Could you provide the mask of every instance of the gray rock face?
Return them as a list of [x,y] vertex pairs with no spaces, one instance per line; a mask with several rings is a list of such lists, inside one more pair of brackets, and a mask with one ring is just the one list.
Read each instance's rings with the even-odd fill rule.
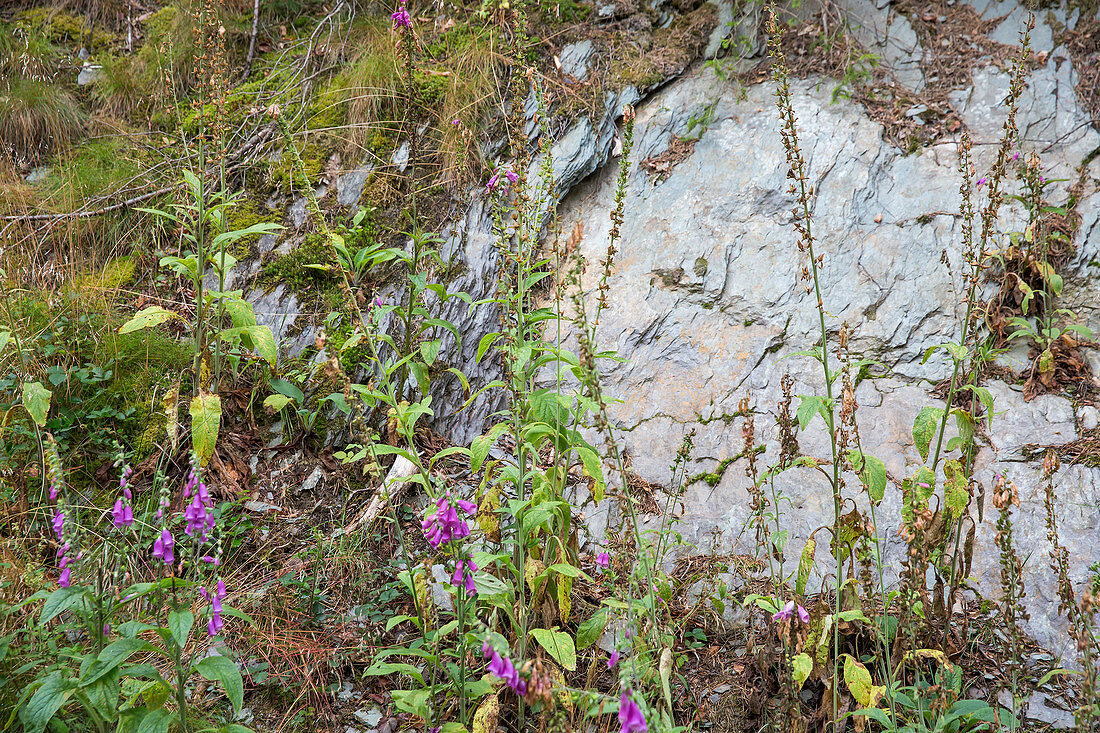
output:
[[594,44],[589,40],[585,40],[563,47],[559,60],[561,65],[560,70],[562,74],[578,81],[582,81],[587,78],[589,62],[595,51]]
[[336,194],[337,202],[343,206],[353,206],[357,204],[362,195],[362,191],[375,167],[373,163],[367,162],[353,170],[338,177],[336,188]]
[[[783,372],[791,371],[795,395],[824,393],[820,364],[791,354],[820,342],[816,300],[798,274],[810,263],[796,245],[783,154],[770,85],[739,90],[705,71],[674,83],[644,103],[636,124],[639,159],[658,153],[702,106],[711,106],[715,118],[687,157],[659,184],[633,165],[619,255],[610,282],[610,302],[598,329],[601,348],[616,348],[626,363],[605,362],[603,387],[621,402],[612,409],[634,470],[648,480],[667,483],[669,464],[687,430],[697,431],[691,476],[741,452],[740,420],[731,418],[741,397],[749,395],[755,408],[758,440],[767,446],[764,462],[778,455],[774,416]],[[929,384],[950,375],[943,356],[922,361],[927,347],[957,338],[962,293],[957,161],[953,140],[906,157],[883,140],[881,128],[855,103],[830,103],[828,85],[808,80],[791,83],[801,142],[814,192],[814,225],[832,346],[841,321],[853,326],[852,350],[884,365],[888,376],[862,382],[857,390],[861,443],[899,482],[922,464],[911,437],[912,420],[923,405],[943,405],[929,393]],[[989,444],[979,449],[974,478],[987,488],[1002,473],[1019,485],[1021,506],[1015,513],[1017,547],[1025,563],[1031,634],[1071,661],[1075,655],[1056,609],[1056,586],[1049,565],[1038,465],[1026,460],[1024,444],[1059,445],[1079,437],[1072,404],[1053,394],[1025,403],[1019,388],[995,381],[988,385],[996,403]],[[1052,59],[1033,78],[1019,110],[1024,151],[1041,151],[1047,177],[1067,177],[1100,142],[1075,102],[1070,64]],[[731,465],[714,487],[700,481],[686,488],[682,529],[687,541],[706,545],[715,531],[741,551],[752,551],[747,480],[740,460]],[[1071,549],[1071,574],[1079,584],[1100,556],[1094,540],[1100,526],[1100,471],[1064,464],[1055,478],[1062,541]],[[776,479],[776,489],[788,500],[781,523],[790,530],[788,572],[811,531],[832,521],[833,501],[828,484],[812,469],[794,469]],[[593,264],[606,250],[615,173],[610,167],[577,187],[562,204],[562,230],[584,221],[581,253]],[[979,171],[988,164],[1004,118],[1002,72],[982,68],[955,102],[974,139]],[[972,574],[975,588],[996,598],[1000,568],[993,543],[995,511],[987,498],[981,517],[974,501],[969,509],[977,528]],[[888,574],[895,574],[905,546],[899,534],[900,489],[892,482],[876,514]],[[1091,184],[1079,206],[1086,223],[1077,241],[1081,274],[1095,258],[1094,230],[1100,198]],[[804,453],[825,459],[830,451],[820,419],[798,435]],[[1100,312],[1100,286],[1079,276],[1073,298]],[[827,542],[821,541],[816,560],[817,583],[831,571]],[[1006,206],[999,225],[1005,232],[1020,228],[1022,212]],[[866,510],[867,504],[852,476],[844,494]],[[598,268],[589,266],[582,287],[595,289]],[[1064,201],[1067,182],[1051,194]]]
[[923,73],[920,66],[923,52],[915,32],[905,15],[893,11],[884,3],[872,3],[858,0],[849,0],[840,4],[846,19],[852,28],[856,40],[878,57],[876,63],[889,70],[903,87],[918,93],[924,88]]

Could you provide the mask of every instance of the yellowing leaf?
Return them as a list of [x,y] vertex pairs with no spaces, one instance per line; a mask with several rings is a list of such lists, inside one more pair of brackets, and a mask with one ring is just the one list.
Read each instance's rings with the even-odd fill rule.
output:
[[844,670],[844,680],[850,692],[861,707],[872,707],[871,690],[873,686],[870,674],[866,667],[860,662],[850,655],[843,655],[845,659]]
[[150,306],[140,311],[132,318],[120,327],[119,334],[125,334],[159,325],[167,321],[180,318],[179,315],[160,306]]
[[272,394],[264,399],[263,406],[268,409],[273,413],[276,413],[280,411],[292,402],[291,398],[281,394]]
[[217,394],[202,392],[192,400],[189,411],[192,419],[192,444],[201,466],[205,466],[214,452],[220,426],[220,420],[222,412],[220,398]]
[[497,512],[500,507],[500,485],[495,483],[481,495],[477,503],[478,510],[476,516],[476,521],[487,539],[493,542],[501,542],[500,518]]
[[560,616],[562,623],[567,623],[571,612],[571,590],[573,579],[567,576],[560,575],[556,577],[557,595]]
[[277,359],[277,349],[273,334],[269,326],[263,325],[249,326],[249,333],[255,350],[258,355],[271,366],[274,367]]
[[539,579],[546,569],[545,565],[540,561],[536,559],[528,557],[525,567],[524,575],[532,597],[532,606],[536,606],[541,596],[541,592],[545,585],[545,578]]
[[166,433],[174,452],[178,447],[179,440],[178,427],[178,412],[179,390],[179,383],[175,383],[163,399],[164,412],[166,417]]
[[498,698],[495,694],[487,697],[480,705],[475,713],[472,723],[472,733],[496,733],[500,707]]
[[50,407],[52,393],[39,382],[25,382],[22,386],[22,399],[23,405],[34,422],[40,427],[44,427]]
[[810,571],[813,567],[816,548],[816,542],[812,537],[806,540],[800,559],[796,580],[796,595],[800,596],[804,594]]
[[531,631],[532,637],[563,667],[569,671],[576,671],[576,653],[573,639],[569,634],[556,630],[543,629],[539,628]]
[[809,654],[803,652],[796,656],[792,660],[792,673],[798,689],[800,690],[812,671],[813,667],[813,661]]
[[957,519],[963,514],[970,499],[968,488],[969,480],[961,463],[955,458],[944,463],[945,485],[945,501],[953,517]]

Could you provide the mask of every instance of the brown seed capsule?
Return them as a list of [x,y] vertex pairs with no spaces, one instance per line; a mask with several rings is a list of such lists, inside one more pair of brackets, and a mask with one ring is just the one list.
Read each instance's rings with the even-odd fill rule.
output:
[[1049,450],[1045,453],[1042,469],[1044,476],[1049,476],[1057,472],[1060,466],[1060,460],[1057,454],[1054,450]]

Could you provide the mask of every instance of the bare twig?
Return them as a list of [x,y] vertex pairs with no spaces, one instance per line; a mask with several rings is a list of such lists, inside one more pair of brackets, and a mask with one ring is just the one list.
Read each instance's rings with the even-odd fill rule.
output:
[[251,70],[254,59],[258,33],[260,0],[254,0],[252,25],[251,29],[249,47],[245,64],[245,70],[241,79],[242,83],[247,80]]

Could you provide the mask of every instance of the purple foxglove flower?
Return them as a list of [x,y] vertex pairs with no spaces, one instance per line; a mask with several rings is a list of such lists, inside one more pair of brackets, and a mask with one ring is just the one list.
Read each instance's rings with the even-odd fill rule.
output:
[[799,620],[804,624],[808,624],[810,620],[809,615],[805,608],[798,604],[797,608],[797,612]]
[[609,569],[610,565],[610,558],[608,552],[602,552],[597,555],[596,561],[596,565],[603,570]]
[[65,515],[59,508],[55,514],[52,525],[59,542],[63,539],[63,532],[65,521]]
[[169,565],[173,564],[175,559],[173,551],[174,545],[174,538],[169,530],[165,528],[160,536],[154,542],[153,556],[162,560],[165,564]]
[[1018,151],[1014,152],[1011,158],[1012,161],[1018,161],[1020,158],[1020,153],[1021,152]]
[[468,596],[476,595],[476,588],[473,581],[473,573],[477,571],[478,567],[472,560],[464,560],[458,562],[452,578],[452,584],[456,586],[463,586]]
[[493,650],[491,645],[488,639],[483,642],[482,651],[484,658],[490,658],[492,654]]
[[112,510],[113,523],[116,528],[122,528],[131,526],[134,522],[132,509],[121,497],[116,500]]
[[624,691],[620,698],[620,704],[618,716],[621,725],[620,733],[646,733],[647,729],[647,725],[643,715],[639,707],[633,700],[629,691]]
[[499,170],[493,174],[489,180],[486,185],[486,194],[492,193],[497,187],[500,175]]
[[516,183],[518,180],[518,174],[511,170],[507,170],[505,175],[509,183],[512,184]]
[[792,600],[787,603],[782,610],[773,615],[773,621],[786,621],[790,620],[795,609],[795,602]]
[[390,16],[395,30],[402,27],[407,28],[411,28],[411,17],[405,7],[405,0],[401,0],[398,10]]
[[49,497],[50,501],[56,501],[58,494],[58,486],[55,484],[51,484],[49,493]]
[[978,188],[982,187],[987,181],[987,177],[983,176],[978,179],[977,184],[976,184]]
[[609,660],[607,661],[607,665],[608,669],[614,668],[617,664],[619,660],[620,655],[618,650],[614,649],[610,656]]
[[71,583],[70,577],[71,573],[71,569],[67,567],[62,570],[58,583],[59,587],[64,588],[70,587]]
[[521,697],[525,695],[527,690],[526,681],[522,679],[511,661],[508,657],[501,657],[494,649],[488,668],[489,672],[506,683],[514,692]]
[[200,587],[200,595],[211,604],[211,616],[208,622],[207,628],[209,637],[215,637],[225,625],[220,615],[223,609],[221,601],[226,596],[226,592],[223,580],[219,578],[217,586],[213,594],[209,593],[205,587]]
[[473,513],[477,506],[470,502],[462,500],[453,503],[449,490],[436,501],[436,509],[435,514],[421,521],[422,528],[429,543],[435,550],[455,539],[461,539],[470,535],[470,531],[468,524],[460,518],[455,507],[455,503],[467,513]]

